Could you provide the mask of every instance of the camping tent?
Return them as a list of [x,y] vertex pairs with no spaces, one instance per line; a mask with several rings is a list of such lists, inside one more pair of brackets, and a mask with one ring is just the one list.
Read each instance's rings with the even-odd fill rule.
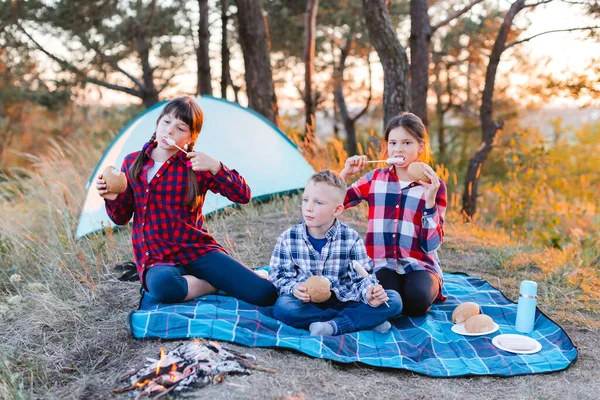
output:
[[[222,99],[204,96],[196,99],[204,113],[204,121],[202,131],[196,143],[195,149],[207,153],[220,160],[229,167],[238,171],[246,180],[252,191],[253,200],[261,199],[303,188],[307,180],[314,171],[295,146],[281,131],[258,113]],[[125,128],[121,131],[109,146],[97,166],[88,183],[86,197],[76,234],[80,237],[102,229],[102,224],[109,227],[113,225],[105,211],[104,201],[97,193],[95,186],[96,177],[109,165],[120,167],[126,155],[135,151],[140,150],[155,130],[157,119],[166,102],[162,102],[139,115]],[[206,196],[203,211],[205,215],[233,204],[228,199],[209,191]]]

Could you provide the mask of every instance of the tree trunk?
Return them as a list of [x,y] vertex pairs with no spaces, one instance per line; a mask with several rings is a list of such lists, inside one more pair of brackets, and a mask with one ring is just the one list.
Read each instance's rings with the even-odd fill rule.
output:
[[198,30],[198,37],[199,41],[197,51],[196,49],[197,63],[197,86],[196,95],[212,95],[211,75],[209,57],[209,43],[210,39],[208,19],[208,0],[198,0],[200,14]]
[[406,51],[397,38],[388,13],[385,0],[363,0],[363,8],[370,39],[378,54],[384,71],[384,127],[390,119],[403,111],[408,111],[410,107],[409,66]]
[[145,108],[149,108],[153,106],[159,102],[158,94],[155,92],[147,93],[145,90],[143,93],[142,101]]
[[419,116],[426,127],[428,127],[429,119],[428,121],[427,98],[428,94],[430,41],[433,33],[438,29],[446,25],[455,19],[461,16],[483,0],[473,0],[463,8],[453,12],[444,20],[432,27],[428,15],[428,0],[410,0],[411,29],[411,35],[410,39],[411,57],[410,71],[411,75],[412,112]]
[[143,37],[136,37],[136,48],[141,62],[142,70],[143,87],[141,87],[141,98],[144,105],[147,109],[160,101],[159,100],[158,95],[159,93],[155,86],[153,76],[154,68],[150,67],[149,56],[149,48]]
[[445,163],[446,155],[447,152],[446,147],[446,141],[445,137],[446,131],[444,121],[445,112],[441,97],[441,93],[436,89],[436,110],[437,128],[438,148],[438,161],[441,163]]
[[250,108],[255,110],[277,125],[278,112],[277,103],[272,76],[269,51],[266,32],[266,23],[262,13],[262,6],[260,0],[236,0],[238,22],[239,28],[239,39],[243,54],[245,67],[246,90]]
[[480,110],[480,119],[482,127],[482,138],[481,145],[472,158],[469,159],[465,179],[465,185],[463,195],[462,211],[464,216],[469,219],[473,218],[476,212],[476,202],[478,194],[478,186],[481,169],[484,162],[492,149],[494,140],[498,130],[502,127],[502,123],[493,120],[493,96],[496,73],[501,56],[505,48],[507,37],[510,32],[514,18],[524,7],[525,0],[516,0],[511,6],[506,15],[493,46],[486,72],[485,83]]
[[446,85],[446,89],[449,98],[448,102],[445,106],[442,100],[444,89],[441,74],[441,57],[434,57],[434,68],[433,73],[435,77],[435,81],[433,87],[436,97],[436,116],[437,124],[438,160],[439,163],[446,163],[447,151],[446,134],[445,121],[444,121],[446,112],[449,111],[452,106],[452,97],[449,68],[446,68],[446,77],[447,81]]
[[427,100],[428,91],[429,67],[429,49],[432,32],[428,14],[428,0],[411,0],[410,4],[411,26],[410,47],[411,57],[410,72],[411,76],[412,112],[420,118],[426,127],[428,127]]
[[227,28],[229,19],[228,10],[229,12],[229,0],[221,0],[222,10],[222,26],[226,28],[222,32],[222,54],[221,89],[222,97],[226,99],[227,97],[227,89],[229,85],[233,90],[235,103],[239,103],[239,94],[240,88],[234,84],[231,78],[231,69],[229,64],[230,54],[228,46],[228,32]]
[[[227,81],[228,83],[232,88],[234,92],[234,101],[239,104],[239,92],[241,89],[241,87],[234,85],[234,84],[231,78],[231,71],[228,67],[227,76]],[[277,106],[277,104],[274,105]]]
[[349,33],[345,44],[341,51],[339,64],[335,66],[334,73],[334,110],[337,108],[342,119],[347,139],[346,139],[348,154],[353,155],[358,154],[358,144],[356,131],[355,127],[356,121],[366,113],[370,105],[372,98],[372,86],[371,65],[367,56],[369,76],[369,95],[364,108],[353,117],[350,116],[345,100],[343,91],[345,63],[354,41],[354,34]]
[[334,77],[334,100],[336,104],[343,122],[346,135],[346,140],[348,152],[349,155],[354,155],[358,153],[357,140],[354,122],[349,114],[343,91],[343,74],[344,72],[346,59],[352,46],[353,40],[353,35],[350,35],[341,51],[339,63],[335,68]]
[[314,119],[315,106],[314,105],[315,101],[312,89],[312,79],[314,72],[314,62],[316,42],[316,20],[318,8],[318,0],[307,0],[304,19],[305,31],[305,47],[304,51],[305,73],[304,99],[305,107],[305,125],[306,129],[314,129],[313,123]]
[[227,100],[227,89],[229,82],[229,59],[228,36],[227,26],[228,24],[228,14],[229,5],[228,0],[221,0],[221,10],[222,32],[221,57],[221,80],[220,84],[221,90],[221,97]]

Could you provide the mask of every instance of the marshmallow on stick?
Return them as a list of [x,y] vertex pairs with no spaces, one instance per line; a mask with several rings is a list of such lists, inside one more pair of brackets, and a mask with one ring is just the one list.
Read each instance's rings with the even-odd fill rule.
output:
[[183,153],[188,154],[188,152],[177,145],[175,141],[171,138],[164,136],[163,135],[163,139],[167,142],[168,145],[173,146],[182,151]]
[[404,162],[405,158],[403,157],[391,157],[393,158],[388,158],[385,160],[375,160],[367,161],[367,163],[382,163],[384,162],[388,164],[394,164]]
[[[367,271],[360,264],[360,263],[353,259],[352,263],[353,267],[357,272],[360,275],[366,279],[372,286],[376,286],[375,285],[371,280]],[[385,304],[388,308],[390,306],[389,305],[386,300]]]

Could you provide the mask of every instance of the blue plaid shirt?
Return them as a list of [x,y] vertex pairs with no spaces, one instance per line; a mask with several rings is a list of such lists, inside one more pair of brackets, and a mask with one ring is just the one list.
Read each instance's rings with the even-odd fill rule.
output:
[[367,255],[363,240],[357,232],[348,226],[335,220],[334,224],[326,233],[327,242],[320,253],[315,250],[309,241],[305,223],[301,222],[282,233],[279,238],[271,258],[269,278],[278,290],[280,295],[287,294],[293,295],[296,285],[315,275],[327,277],[331,284],[331,289],[339,300],[344,302],[353,301],[361,301],[367,303],[366,296],[371,284],[367,279],[360,276],[352,266],[352,260],[356,260],[371,274],[371,261]]

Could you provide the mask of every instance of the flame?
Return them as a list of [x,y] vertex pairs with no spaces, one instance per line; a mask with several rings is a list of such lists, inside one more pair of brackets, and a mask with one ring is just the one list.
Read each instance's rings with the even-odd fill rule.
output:
[[170,373],[178,372],[177,371],[177,367],[176,363],[173,363],[171,368]]
[[163,348],[161,346],[160,351],[160,358],[158,362],[157,363],[156,371],[155,375],[159,375],[160,368],[161,366],[161,362],[165,357],[165,352]]
[[136,385],[139,389],[140,388],[146,385],[150,380],[151,379],[147,379],[141,382],[136,383]]

